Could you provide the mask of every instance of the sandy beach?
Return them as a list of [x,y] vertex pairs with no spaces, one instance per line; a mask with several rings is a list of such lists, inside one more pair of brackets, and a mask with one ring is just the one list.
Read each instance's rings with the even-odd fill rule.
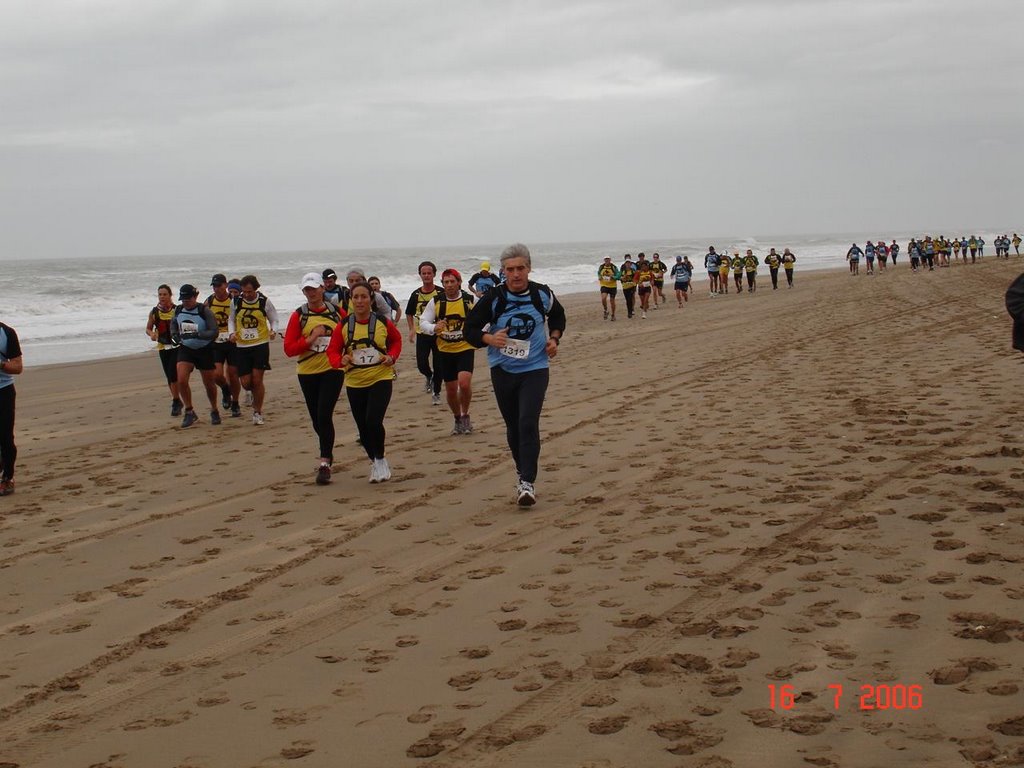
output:
[[155,355],[26,370],[18,382],[17,494],[0,500],[0,765],[4,768],[217,768],[261,766],[572,766],[582,768],[973,766],[1024,765],[1024,435],[1019,406],[1024,357],[1012,350],[1003,294],[1022,261],[980,263],[912,275],[906,262],[876,277],[796,272],[796,288],[773,291],[765,269],[755,295],[708,297],[704,279],[684,310],[671,303],[639,320],[602,322],[598,292],[567,297],[568,330],[555,363],[545,409],[537,507],[524,511],[513,504],[514,475],[481,352],[477,359],[473,436],[451,437],[448,409],[431,407],[407,345],[387,422],[392,482],[371,486],[344,395],[337,410],[338,440],[333,486],[314,486],[316,446],[293,370],[277,342],[262,429],[246,418],[177,429]]

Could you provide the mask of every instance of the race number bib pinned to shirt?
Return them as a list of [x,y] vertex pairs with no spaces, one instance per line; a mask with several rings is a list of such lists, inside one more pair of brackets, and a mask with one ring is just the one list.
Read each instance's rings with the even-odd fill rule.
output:
[[229,333],[226,331],[224,331],[219,333],[216,339],[216,343],[224,343],[228,342],[229,338]]
[[193,322],[183,321],[180,324],[182,336],[194,336],[198,334],[198,325]]
[[326,352],[330,341],[330,336],[325,334],[320,336],[309,344],[309,348],[311,352],[318,353]]
[[258,340],[259,336],[259,328],[242,328],[240,335],[241,339],[245,341],[253,341]]
[[376,348],[370,347],[362,347],[357,349],[352,349],[352,355],[353,365],[357,367],[366,367],[379,364],[382,360],[382,356]]
[[501,350],[501,354],[507,357],[524,360],[529,356],[530,348],[530,340],[525,340],[507,339],[505,345]]

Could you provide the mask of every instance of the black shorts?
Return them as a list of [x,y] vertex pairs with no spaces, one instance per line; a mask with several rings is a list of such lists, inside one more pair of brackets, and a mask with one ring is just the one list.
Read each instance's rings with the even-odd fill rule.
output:
[[602,294],[608,294],[614,298],[617,294],[617,287],[611,287],[601,286],[600,290]]
[[662,288],[664,284],[664,280],[662,279],[655,279],[654,282],[654,286],[658,288]]
[[214,369],[214,364],[213,351],[210,345],[195,349],[183,345],[178,348],[177,363],[190,363],[197,369],[201,371]]
[[271,370],[269,343],[245,347],[236,347],[235,356],[237,369],[239,376],[246,376],[251,374],[253,370]]
[[236,364],[234,352],[236,348],[235,344],[228,342],[214,342],[211,346],[213,353],[214,362],[217,364],[226,363],[231,366],[235,366]]
[[652,289],[650,286],[645,287],[643,286],[639,286],[638,291],[641,296],[646,295],[651,293]]
[[689,281],[684,282],[677,282],[673,285],[675,290],[679,291],[688,292],[690,285]]
[[460,352],[445,352],[438,350],[436,354],[436,366],[442,381],[447,382],[457,381],[459,373],[464,372],[472,373],[474,369],[475,357],[475,350],[467,350]]

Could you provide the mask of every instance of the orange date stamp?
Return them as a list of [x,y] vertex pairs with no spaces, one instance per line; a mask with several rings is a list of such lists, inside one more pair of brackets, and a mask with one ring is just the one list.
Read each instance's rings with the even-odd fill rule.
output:
[[[875,710],[917,710],[923,708],[923,690],[920,684],[861,684],[856,694],[857,709],[862,711]],[[797,694],[793,685],[789,684],[778,685],[768,684],[769,704],[771,709],[791,710],[795,707]],[[827,687],[831,694],[834,708],[839,709],[844,693],[843,684],[833,683]]]

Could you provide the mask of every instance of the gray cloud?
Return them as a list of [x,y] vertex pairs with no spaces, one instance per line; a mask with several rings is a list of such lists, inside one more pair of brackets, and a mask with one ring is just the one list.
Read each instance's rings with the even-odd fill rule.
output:
[[888,2],[341,2],[108,2],[7,3],[0,7],[0,205],[13,216],[0,235],[0,258],[38,255],[225,250],[643,237],[971,225],[1009,226],[1017,205],[1023,52],[1012,36],[1024,13],[1014,0],[896,0]]

